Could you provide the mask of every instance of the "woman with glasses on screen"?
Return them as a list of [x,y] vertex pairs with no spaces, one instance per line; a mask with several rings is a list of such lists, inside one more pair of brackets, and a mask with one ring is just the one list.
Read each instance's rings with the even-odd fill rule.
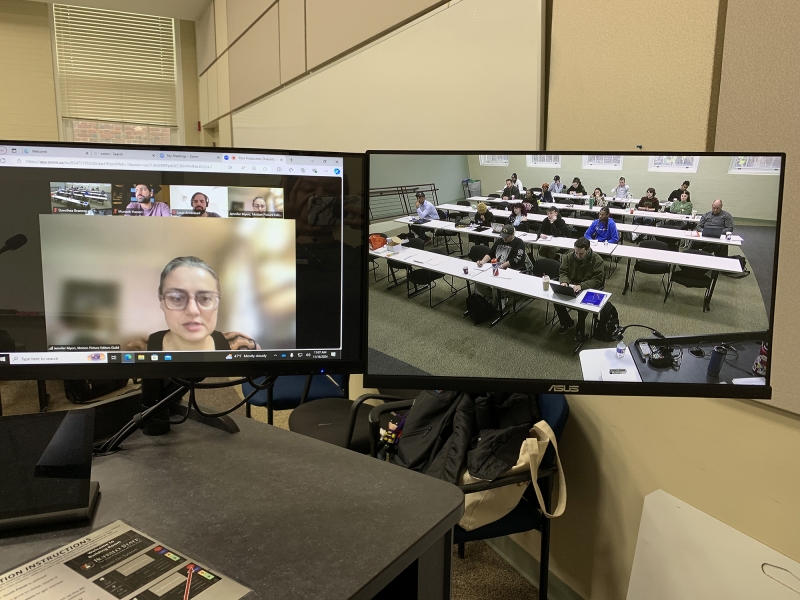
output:
[[192,256],[173,258],[161,272],[158,296],[168,329],[151,334],[145,344],[133,344],[130,349],[136,349],[140,345],[151,351],[179,351],[248,350],[261,349],[255,340],[238,332],[223,333],[216,330],[218,311],[221,297],[219,279],[215,271],[202,259]]

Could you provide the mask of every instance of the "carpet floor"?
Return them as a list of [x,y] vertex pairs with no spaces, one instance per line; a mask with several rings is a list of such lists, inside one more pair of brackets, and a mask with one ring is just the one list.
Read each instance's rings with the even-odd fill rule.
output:
[[[387,291],[388,279],[377,280],[369,279],[369,320],[368,337],[371,359],[376,359],[374,372],[395,375],[417,375],[420,371],[455,377],[482,377],[497,374],[511,378],[582,379],[579,357],[572,353],[576,344],[571,333],[557,336],[557,327],[545,326],[545,316],[553,314],[552,306],[539,299],[490,328],[488,322],[475,327],[465,314],[466,289],[434,308],[430,308],[428,292],[408,300],[405,284]],[[747,265],[753,274],[741,279],[719,276],[709,312],[702,312],[704,289],[689,289],[675,284],[666,302],[660,276],[637,273],[634,290],[623,296],[627,260],[621,261],[606,283],[605,290],[613,293],[611,301],[618,310],[621,325],[637,323],[650,326],[669,336],[738,332],[765,331],[769,324],[760,270],[772,269],[769,257],[754,250],[751,254],[756,258]],[[432,290],[433,302],[447,298],[451,288],[440,280]],[[645,329],[631,329],[626,336],[626,344],[649,334]],[[593,340],[584,343],[584,349],[607,347],[615,344]],[[386,276],[386,261],[378,261],[378,276]],[[775,228],[752,227],[766,238]],[[462,287],[465,281],[456,279],[456,287]]]

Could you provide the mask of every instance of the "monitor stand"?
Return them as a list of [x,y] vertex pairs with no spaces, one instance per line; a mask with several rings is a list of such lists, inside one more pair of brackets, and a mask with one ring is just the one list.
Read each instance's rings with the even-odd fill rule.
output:
[[94,513],[99,495],[99,482],[95,481],[90,482],[88,505],[84,507],[29,515],[13,518],[0,519],[0,531],[31,527],[39,527],[68,522],[89,520]]
[[5,417],[0,422],[0,466],[8,486],[0,498],[0,530],[55,524],[60,522],[90,519],[94,512],[99,494],[99,482],[90,481],[95,413],[93,409],[88,408],[59,413],[38,413]]

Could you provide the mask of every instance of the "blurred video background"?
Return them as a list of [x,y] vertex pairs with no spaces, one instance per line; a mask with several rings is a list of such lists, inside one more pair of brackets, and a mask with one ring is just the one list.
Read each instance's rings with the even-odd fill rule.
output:
[[94,219],[73,215],[41,215],[40,221],[44,294],[48,345],[123,344],[167,328],[158,299],[159,278],[164,266],[175,257],[193,255],[205,260],[220,277],[221,297],[217,327],[221,332],[237,331],[255,339],[263,349],[290,349],[296,347],[296,266],[294,221],[278,219]]
[[252,200],[257,197],[262,197],[265,201],[267,213],[283,213],[284,207],[284,192],[283,188],[269,187],[228,187],[228,199],[230,212],[235,212],[252,211]]

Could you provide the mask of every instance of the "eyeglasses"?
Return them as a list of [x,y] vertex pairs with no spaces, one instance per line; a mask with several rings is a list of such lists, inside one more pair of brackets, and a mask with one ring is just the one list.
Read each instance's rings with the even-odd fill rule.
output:
[[203,310],[213,310],[218,308],[220,300],[220,294],[213,292],[200,292],[194,295],[190,295],[183,292],[169,292],[159,297],[159,299],[164,301],[167,308],[171,310],[181,310],[185,309],[190,298],[194,299],[197,307]]

